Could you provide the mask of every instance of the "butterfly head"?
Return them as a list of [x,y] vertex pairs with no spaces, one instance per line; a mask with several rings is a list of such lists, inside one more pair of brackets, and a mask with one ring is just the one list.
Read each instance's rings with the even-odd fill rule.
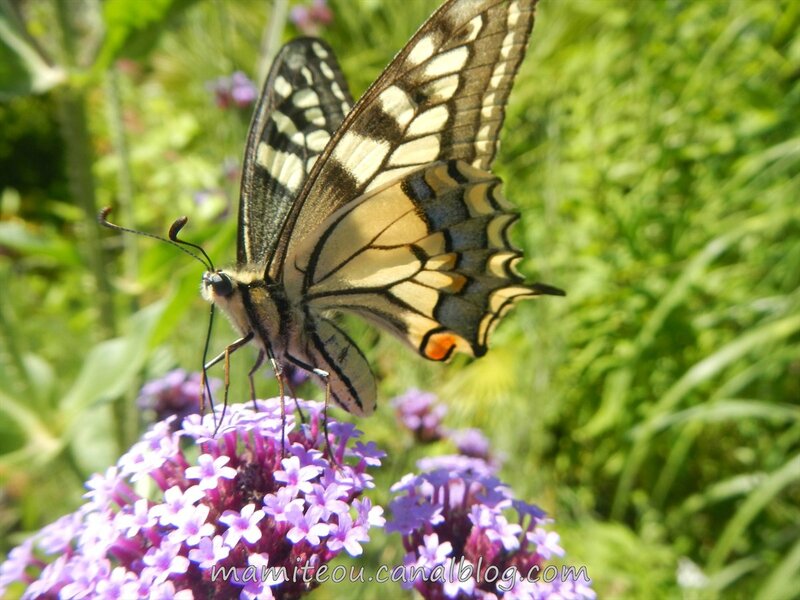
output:
[[221,270],[205,272],[202,279],[202,293],[204,298],[211,302],[220,303],[231,298],[235,291],[234,283],[230,275]]
[[205,299],[221,309],[229,318],[243,336],[260,329],[269,330],[279,322],[274,300],[267,288],[262,274],[248,270],[224,269],[207,270],[202,276],[201,293]]

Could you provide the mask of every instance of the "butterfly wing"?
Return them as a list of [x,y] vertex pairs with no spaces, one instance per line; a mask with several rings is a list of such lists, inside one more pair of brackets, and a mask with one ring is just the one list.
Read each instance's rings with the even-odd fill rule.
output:
[[306,301],[317,313],[332,309],[352,311],[393,332],[427,359],[446,360],[456,351],[478,357],[486,352],[490,332],[516,301],[542,294],[563,294],[561,290],[542,284],[525,285],[514,267],[522,255],[508,240],[508,230],[518,217],[502,195],[499,179],[460,160],[433,164],[341,208],[325,222],[325,234],[297,256],[291,268],[303,273]]
[[246,147],[240,194],[237,262],[239,268],[263,265],[276,248],[280,231],[313,165],[353,104],[352,98],[332,49],[322,39],[298,38],[286,44],[277,55],[266,81],[252,120]]
[[461,160],[483,170],[489,169],[496,153],[506,103],[517,71],[524,56],[533,23],[535,0],[449,0],[418,31],[350,112],[316,164],[285,223],[268,271],[275,279],[280,276],[288,255],[296,254],[305,237],[320,230],[320,225],[337,209],[360,196],[436,161]]

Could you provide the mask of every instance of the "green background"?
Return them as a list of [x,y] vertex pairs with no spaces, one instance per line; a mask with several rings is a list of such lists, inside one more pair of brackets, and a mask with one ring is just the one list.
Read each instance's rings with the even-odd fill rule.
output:
[[[504,460],[501,476],[521,498],[540,503],[555,519],[570,565],[585,565],[601,598],[800,598],[800,34],[800,4],[788,1],[646,1],[579,0],[541,3],[529,51],[511,98],[496,169],[522,216],[515,235],[527,258],[521,268],[529,277],[567,289],[568,296],[523,303],[505,319],[486,358],[433,365],[354,319],[349,324],[380,380],[379,411],[358,426],[389,453],[371,497],[385,504],[389,486],[424,456],[454,451],[448,441],[421,446],[399,430],[388,399],[414,386],[435,392],[448,407],[448,427],[481,427]],[[192,371],[200,366],[208,309],[198,295],[202,266],[164,243],[101,231],[93,218],[99,206],[114,204],[116,222],[163,235],[176,216],[190,216],[184,236],[200,244],[222,266],[234,258],[238,174],[250,109],[218,109],[206,83],[240,69],[256,80],[279,43],[300,32],[277,15],[286,3],[163,0],[137,1],[28,0],[19,10],[0,0],[0,555],[33,531],[78,506],[87,476],[114,462],[148,422],[133,402],[141,384],[179,366]],[[334,47],[357,98],[439,3],[419,0],[330,1],[335,18],[320,34]],[[374,573],[379,563],[398,563],[402,553],[397,539],[377,535],[357,564]],[[402,594],[398,586],[328,586],[312,596],[381,598]],[[251,349],[234,356],[232,396],[246,399]],[[221,318],[211,343],[215,351],[234,338]],[[261,394],[276,393],[267,372],[259,380]]]

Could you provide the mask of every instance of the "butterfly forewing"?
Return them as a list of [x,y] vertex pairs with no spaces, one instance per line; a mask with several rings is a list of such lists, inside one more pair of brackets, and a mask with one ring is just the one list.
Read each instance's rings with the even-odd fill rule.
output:
[[348,87],[331,48],[320,39],[298,38],[286,44],[277,55],[265,84],[254,114],[247,143],[242,177],[239,215],[238,266],[251,268],[263,264],[275,251],[280,231],[314,164],[353,103]]
[[303,235],[315,231],[332,212],[366,192],[398,179],[432,162],[455,159],[463,160],[479,168],[488,169],[495,155],[506,102],[516,73],[524,55],[532,25],[535,0],[455,0],[445,4],[420,29],[354,107],[332,139],[309,178],[287,220],[270,269],[271,275],[278,277],[285,257],[302,240]]

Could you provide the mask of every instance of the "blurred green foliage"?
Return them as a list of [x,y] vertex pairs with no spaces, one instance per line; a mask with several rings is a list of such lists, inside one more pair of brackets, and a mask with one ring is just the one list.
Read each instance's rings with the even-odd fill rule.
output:
[[[355,320],[350,323],[381,380],[381,410],[359,426],[390,453],[373,498],[385,502],[389,484],[411,469],[420,456],[452,450],[443,444],[420,448],[398,433],[387,399],[413,385],[435,390],[450,407],[450,426],[481,426],[507,460],[502,474],[520,496],[541,503],[556,519],[572,564],[585,564],[603,598],[800,598],[800,106],[800,4],[785,0],[663,0],[646,3],[579,0],[543,3],[507,116],[497,168],[523,217],[517,232],[531,277],[568,289],[567,300],[546,299],[519,307],[496,333],[492,351],[480,361],[431,366]],[[99,235],[92,210],[114,203],[117,222],[160,234],[181,213],[191,216],[185,233],[220,263],[233,259],[238,167],[250,111],[216,108],[206,83],[237,69],[258,76],[271,14],[264,2],[110,0],[102,5],[55,0],[29,0],[18,5],[0,3],[0,287],[0,485],[0,552],[79,504],[85,477],[113,461],[146,424],[133,403],[140,383],[177,366],[199,367],[208,313],[197,293],[202,267],[170,246],[131,236]],[[357,97],[439,3],[433,0],[331,0],[335,21],[321,32],[336,50]],[[368,546],[367,564],[401,561],[399,544],[381,537]],[[382,597],[382,586],[328,587],[314,597]],[[246,398],[246,373],[252,356],[235,356],[232,395]],[[233,337],[223,322],[212,339],[215,350]],[[258,382],[264,394],[276,393],[268,373]],[[299,33],[288,26],[283,39]]]

